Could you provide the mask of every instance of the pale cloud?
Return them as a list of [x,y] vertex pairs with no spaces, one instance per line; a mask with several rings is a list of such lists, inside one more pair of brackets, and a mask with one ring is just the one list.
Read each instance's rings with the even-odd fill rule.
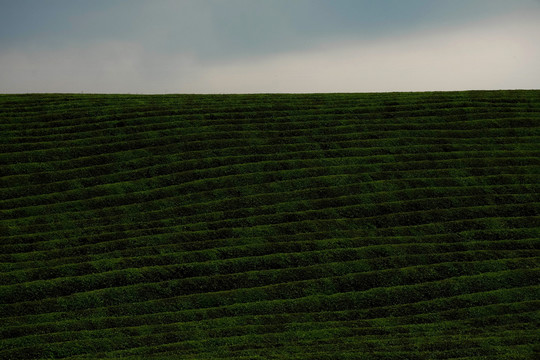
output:
[[110,42],[75,48],[71,47],[60,50],[12,50],[0,54],[0,92],[88,92],[111,93],[204,93],[335,92],[405,91],[522,88],[540,88],[540,44],[537,39],[540,34],[539,12],[512,14],[467,26],[444,28],[431,32],[412,33],[370,41],[331,42],[311,49],[226,61],[203,61],[193,53],[159,53],[145,49],[142,45],[131,42]]
[[339,44],[330,44],[304,52],[292,53],[211,67],[203,74],[199,84],[199,91],[224,92],[336,92],[401,91],[483,89],[520,88],[538,88],[540,84],[540,41],[540,21],[533,16],[524,16],[520,14],[497,19],[467,27],[441,30],[429,34],[421,33],[371,42],[354,42]]
[[187,54],[164,54],[148,53],[140,44],[125,42],[107,42],[86,47],[68,48],[60,50],[10,51],[0,54],[0,81],[3,92],[74,92],[97,93],[131,93],[135,92],[146,93],[169,93],[182,91],[190,76],[196,75],[189,69],[197,69],[194,56]]

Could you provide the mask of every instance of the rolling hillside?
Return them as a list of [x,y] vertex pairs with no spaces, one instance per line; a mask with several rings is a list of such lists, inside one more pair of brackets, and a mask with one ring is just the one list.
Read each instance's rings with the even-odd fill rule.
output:
[[0,359],[71,358],[190,359],[533,359],[540,349],[540,91],[278,95],[0,95]]

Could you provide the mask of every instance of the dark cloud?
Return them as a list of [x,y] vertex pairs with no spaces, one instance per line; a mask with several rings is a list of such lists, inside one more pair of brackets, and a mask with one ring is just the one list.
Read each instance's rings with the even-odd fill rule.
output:
[[[374,68],[370,73],[394,72],[388,63],[385,68],[373,62],[373,52],[379,44],[384,45],[386,56],[411,56],[410,49],[401,48],[404,40],[413,47],[415,39],[421,39],[426,56],[435,63],[425,63],[427,73],[438,68],[436,62],[443,63],[443,54],[460,53],[460,44],[426,47],[426,36],[485,26],[487,20],[505,16],[506,22],[514,27],[520,24],[520,17],[527,18],[528,23],[540,22],[540,7],[537,0],[461,0],[443,1],[421,0],[332,0],[186,0],[182,1],[166,0],[92,0],[28,0],[0,1],[0,92],[61,91],[123,92],[168,92],[257,91],[257,85],[247,80],[259,79],[260,91],[286,91],[293,88],[306,91],[339,91],[339,84],[348,91],[354,91],[353,79],[362,80],[362,60]],[[406,82],[397,86],[381,75],[357,86],[357,91],[407,89]],[[517,62],[497,63],[501,66],[518,66],[519,70],[502,68],[501,73],[517,72],[515,79],[522,78],[529,62],[516,52]],[[502,32],[503,40],[484,47],[479,43],[485,54],[493,54],[512,43]],[[513,29],[512,36],[521,36],[514,43],[526,42],[536,34]],[[488,83],[472,76],[479,83],[467,85],[478,88],[490,86],[504,87],[504,83]],[[355,73],[348,76],[334,71],[336,62]],[[301,58],[310,70],[319,72],[316,76],[296,65]],[[300,79],[311,86],[300,88],[290,78]],[[418,80],[408,86],[412,90],[427,85]],[[355,58],[344,64],[339,57],[347,53]],[[527,45],[533,54],[538,48],[537,41]],[[331,63],[325,68],[316,68],[319,60]],[[221,84],[207,77],[211,73],[225,83]],[[486,32],[478,31],[473,36],[489,37]],[[463,57],[474,63],[475,59],[463,53]],[[464,68],[458,73],[467,74],[466,65],[459,63]],[[363,51],[370,54],[366,59],[360,56]],[[484,58],[481,53],[473,51],[477,58]],[[330,55],[319,49],[332,49]],[[403,64],[395,63],[395,69],[401,69]],[[513,87],[520,84],[513,81],[507,85]],[[262,79],[257,72],[269,75]],[[280,74],[290,74],[288,79]]]

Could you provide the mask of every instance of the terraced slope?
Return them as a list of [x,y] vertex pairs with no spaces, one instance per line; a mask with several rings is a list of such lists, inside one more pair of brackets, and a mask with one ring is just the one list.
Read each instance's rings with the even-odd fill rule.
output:
[[540,220],[540,91],[290,95],[172,96],[90,95],[0,95],[1,172],[0,309],[0,359],[72,358],[299,359],[530,359],[540,350]]

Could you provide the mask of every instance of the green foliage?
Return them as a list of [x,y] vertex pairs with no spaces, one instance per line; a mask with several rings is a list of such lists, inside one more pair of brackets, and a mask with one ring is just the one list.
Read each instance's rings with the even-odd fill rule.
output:
[[475,91],[426,93],[263,95],[173,95],[153,96],[49,94],[0,96],[0,355],[1,359],[100,358],[151,359],[531,359],[537,351],[540,298],[540,91]]

